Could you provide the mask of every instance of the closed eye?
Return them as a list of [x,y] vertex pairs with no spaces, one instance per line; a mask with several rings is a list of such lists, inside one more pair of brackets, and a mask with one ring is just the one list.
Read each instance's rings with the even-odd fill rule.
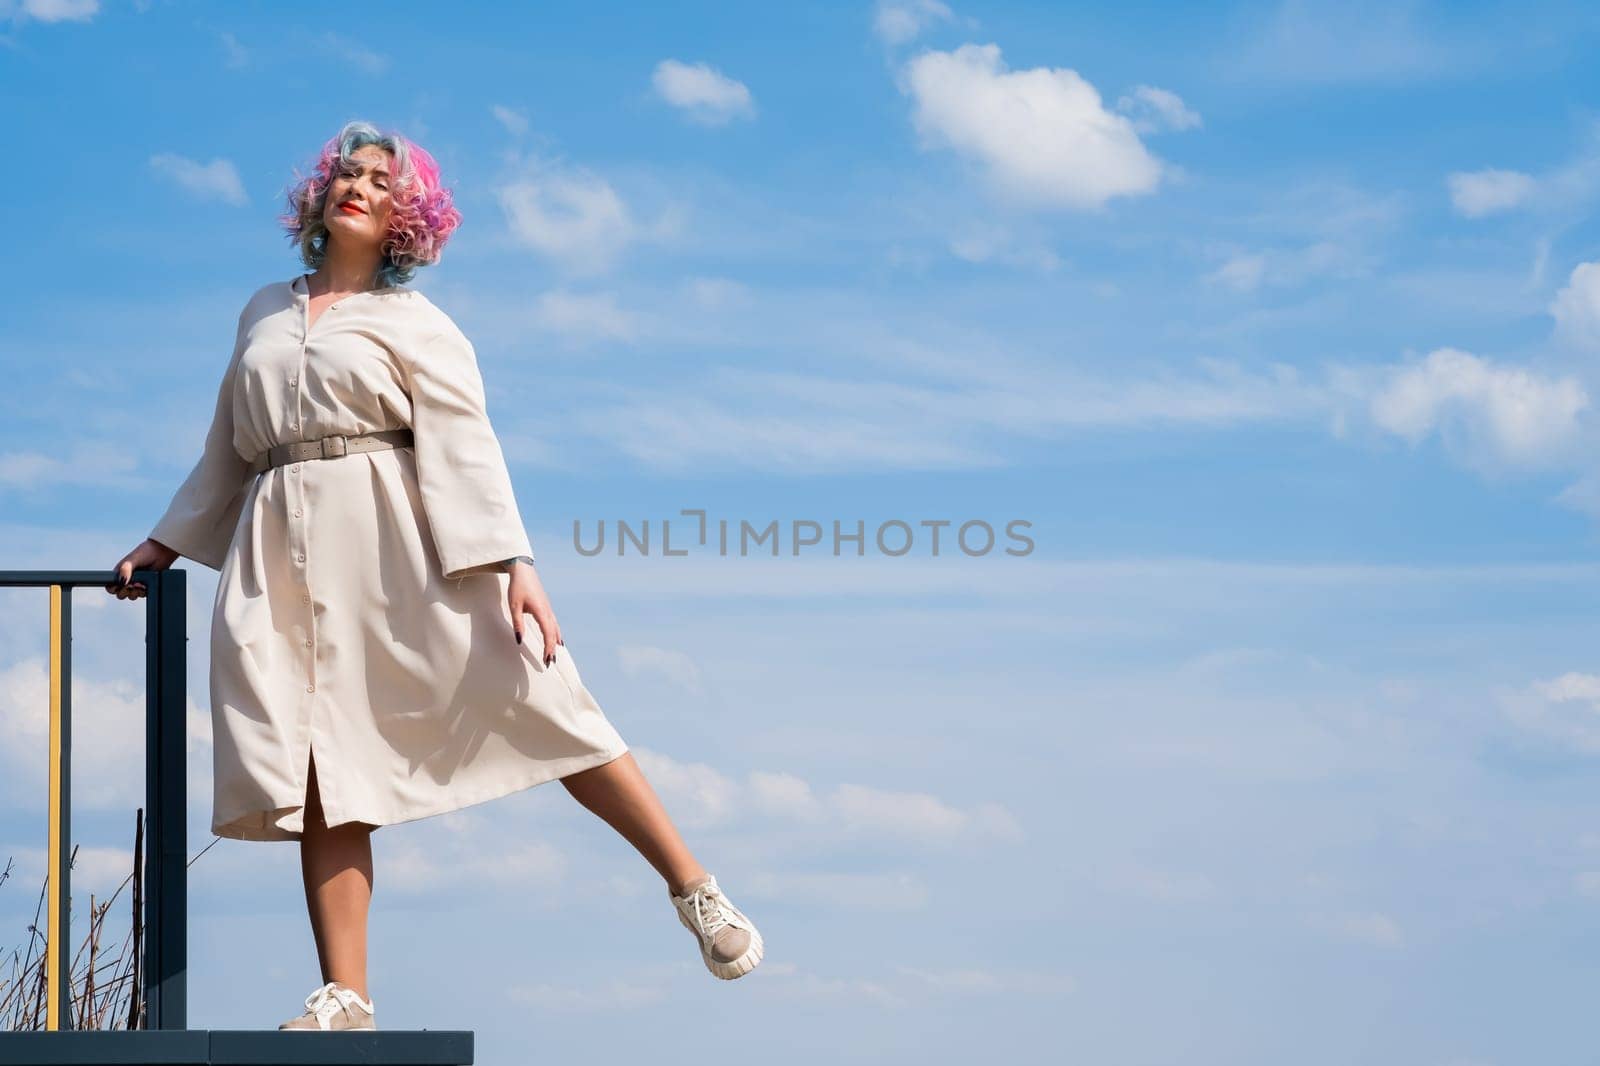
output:
[[[360,171],[346,168],[340,172],[341,176],[348,178],[354,178],[359,176]],[[389,185],[385,182],[375,182],[376,187],[382,189],[387,190]]]

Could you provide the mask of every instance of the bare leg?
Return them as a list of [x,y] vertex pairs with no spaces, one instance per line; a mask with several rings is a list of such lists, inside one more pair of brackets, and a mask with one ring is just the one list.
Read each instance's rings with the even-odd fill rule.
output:
[[337,981],[367,999],[367,919],[372,891],[373,871],[370,832],[377,827],[356,821],[329,828],[325,823],[313,760],[309,769],[304,831],[301,840],[301,860],[307,904],[324,982]]
[[603,819],[629,841],[663,877],[672,892],[679,895],[687,883],[706,875],[704,868],[695,860],[630,752],[601,765],[563,777],[560,781],[580,804]]

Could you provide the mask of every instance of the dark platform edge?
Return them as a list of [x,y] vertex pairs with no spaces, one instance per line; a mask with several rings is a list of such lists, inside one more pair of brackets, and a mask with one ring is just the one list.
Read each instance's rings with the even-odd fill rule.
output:
[[293,1032],[274,1030],[185,1030],[69,1031],[0,1032],[0,1066],[107,1066],[169,1064],[173,1066],[340,1066],[357,1063],[378,1066],[472,1066],[474,1059],[474,1032],[470,1030],[393,1030],[318,1032]]

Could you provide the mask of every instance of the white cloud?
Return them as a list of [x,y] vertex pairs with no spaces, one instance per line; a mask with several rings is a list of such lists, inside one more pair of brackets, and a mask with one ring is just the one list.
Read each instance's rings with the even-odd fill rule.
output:
[[742,790],[738,784],[707,764],[682,762],[660,753],[634,745],[630,748],[643,773],[658,793],[674,798],[671,806],[675,819],[687,826],[708,826],[733,820],[740,808],[739,797]]
[[123,442],[85,440],[76,437],[59,441],[59,446],[49,452],[27,451],[0,452],[0,488],[31,488],[52,485],[111,486],[136,474],[141,465],[138,455]]
[[1600,262],[1588,262],[1577,265],[1570,275],[1567,285],[1560,290],[1548,309],[1556,321],[1556,336],[1562,340],[1585,348],[1600,349]]
[[1254,20],[1260,30],[1235,54],[1224,57],[1218,69],[1226,75],[1254,82],[1266,79],[1312,84],[1395,83],[1473,69],[1502,56],[1508,43],[1503,35],[1473,39],[1461,36],[1454,27],[1426,19],[1416,3],[1387,0],[1344,0],[1338,4],[1310,0],[1282,0],[1266,19]]
[[1110,198],[1151,193],[1160,182],[1164,165],[1144,148],[1130,119],[1106,110],[1096,89],[1073,70],[1058,67],[1008,71],[995,44],[965,44],[952,52],[926,51],[907,62],[900,74],[900,89],[914,100],[913,121],[923,148],[947,147],[980,165],[998,192],[1025,205],[1077,209],[1101,208]]
[[639,232],[626,205],[607,180],[586,171],[565,171],[543,166],[523,179],[508,184],[499,189],[499,199],[507,217],[512,237],[543,256],[577,273],[598,273],[608,269]]
[[[67,21],[90,21],[100,12],[99,0],[21,0],[10,9],[18,20],[27,19],[47,23]],[[5,6],[0,8],[0,14],[7,13]]]
[[746,85],[721,73],[703,62],[688,64],[671,58],[660,61],[654,71],[652,81],[654,89],[663,100],[682,111],[693,121],[706,125],[722,125],[737,117],[753,117],[755,110],[752,96]]
[[991,263],[1047,272],[1060,268],[1061,261],[1054,251],[1033,239],[1019,239],[1009,228],[990,224],[977,226],[952,239],[949,248],[960,259],[974,263]]
[[781,772],[752,771],[749,776],[750,797],[757,808],[767,813],[804,821],[815,821],[824,816],[824,809],[808,782],[793,774]]
[[1591,470],[1563,489],[1553,498],[1556,503],[1600,520],[1600,471]]
[[225,55],[224,64],[231,69],[243,69],[250,66],[252,57],[248,50],[244,47],[235,34],[229,31],[220,31],[219,36]]
[[965,828],[968,815],[945,804],[930,794],[893,792],[856,784],[841,784],[835,791],[832,805],[834,812],[852,826],[884,831],[892,834],[933,837],[949,837]]
[[929,968],[895,963],[891,977],[833,977],[805,970],[788,960],[772,959],[761,963],[769,993],[786,999],[857,1002],[866,1000],[879,1007],[900,1008],[953,996],[1002,994],[1012,1001],[1040,999],[1057,1000],[1077,990],[1077,981],[1068,974],[1017,966],[989,970],[972,967]]
[[1500,702],[1506,718],[1517,726],[1585,754],[1600,754],[1600,675],[1569,672],[1552,679],[1535,681],[1522,690],[1500,693]]
[[[785,1001],[804,1001],[897,1009],[967,997],[1003,995],[1008,1001],[1059,1000],[1075,991],[1079,983],[1068,974],[1015,965],[986,969],[969,965],[935,967],[895,963],[887,974],[834,976],[807,969],[793,961],[768,955],[758,968],[759,980],[753,988],[763,996]],[[673,984],[696,964],[678,964],[670,966],[641,966],[588,983],[579,978],[512,986],[505,991],[509,999],[542,1010],[563,1013],[612,1011],[644,1006],[664,1000]]]
[[[71,867],[71,893],[75,902],[74,913],[80,904],[86,913],[90,893],[94,894],[97,907],[129,879],[133,871],[133,854],[130,847],[94,846],[78,844]],[[23,884],[40,884],[46,878],[49,859],[48,850],[40,847],[18,847],[7,845],[0,852],[0,869],[4,869],[6,858],[15,859],[10,877]],[[123,901],[129,898],[129,890],[123,887]]]
[[374,844],[380,853],[384,882],[402,892],[425,893],[442,887],[490,885],[519,890],[560,884],[567,876],[569,864],[565,854],[546,841],[520,836],[509,837],[491,827],[480,812],[459,810],[440,816],[416,832],[383,834]]
[[224,159],[217,159],[205,164],[171,153],[163,153],[150,157],[150,166],[157,172],[171,179],[181,187],[204,198],[221,200],[232,205],[244,205],[248,199],[241,180],[232,162]]
[[1434,351],[1421,361],[1391,369],[1387,383],[1371,398],[1370,413],[1377,425],[1414,443],[1436,432],[1473,463],[1494,466],[1504,464],[1532,466],[1565,458],[1578,433],[1580,414],[1589,406],[1586,391],[1576,378],[1546,378],[1521,367],[1503,366],[1448,346]]
[[507,993],[513,1000],[544,1010],[563,1013],[594,1012],[610,1013],[620,1009],[635,1008],[659,1002],[665,998],[669,986],[663,983],[632,983],[614,979],[593,987],[578,987],[568,982],[554,983],[543,982],[534,984],[514,986]]
[[745,876],[741,881],[741,892],[753,898],[790,900],[800,903],[819,903],[841,910],[898,911],[918,910],[926,906],[930,897],[928,887],[919,877],[903,872],[881,873],[833,873],[796,870],[760,871]]
[[1260,286],[1266,271],[1266,257],[1263,253],[1245,254],[1233,254],[1220,266],[1205,276],[1207,280],[1243,292],[1253,291]]
[[652,646],[628,645],[620,648],[618,654],[623,672],[630,676],[660,676],[681,689],[692,694],[699,694],[702,690],[700,671],[694,660],[684,653]]
[[748,294],[748,287],[742,283],[730,279],[715,277],[696,277],[688,280],[687,285],[691,299],[700,307],[709,308],[722,308],[743,300]]
[[935,22],[952,20],[954,16],[950,8],[937,0],[879,0],[874,13],[874,31],[879,38],[892,45],[902,44],[917,37]]
[[380,75],[386,73],[391,63],[388,57],[372,49],[360,38],[328,32],[321,35],[321,44],[342,66],[350,67],[369,75]]
[[[74,804],[87,810],[132,809],[143,804],[145,767],[142,758],[129,758],[129,752],[142,752],[145,726],[145,685],[126,679],[99,681],[76,674],[72,679],[71,697],[72,731],[70,755]],[[50,684],[47,662],[35,655],[0,670],[0,794],[16,806],[32,809],[43,805],[46,782]],[[210,717],[191,701],[187,707],[187,750],[191,753],[210,746]],[[204,760],[189,759],[191,771]]]
[[1216,886],[1209,876],[1201,872],[1145,868],[1130,870],[1125,876],[1124,885],[1141,897],[1168,902],[1190,902],[1214,898],[1216,894]]
[[[1156,367],[1105,379],[1051,365],[1013,366],[992,350],[983,361],[964,358],[945,367],[953,381],[922,382],[723,368],[710,377],[670,388],[628,389],[617,401],[573,412],[574,428],[648,464],[667,470],[705,470],[713,466],[769,470],[972,469],[1001,463],[988,438],[1045,440],[1077,427],[1142,427],[1295,421],[1327,412],[1328,390],[1306,381],[1287,363],[1251,368],[1229,360],[1202,358],[1196,369]],[[871,338],[874,359],[908,341],[903,337]],[[932,362],[945,358],[944,353],[927,353]]]
[[518,135],[525,134],[530,127],[530,122],[526,115],[510,107],[496,104],[491,106],[491,114],[508,132]]
[[1201,125],[1201,116],[1188,107],[1178,95],[1168,90],[1146,85],[1141,85],[1119,99],[1116,109],[1130,116],[1138,133],[1190,129]]
[[1362,250],[1358,243],[1347,235],[1340,239],[1320,239],[1300,247],[1256,250],[1229,249],[1223,252],[1224,260],[1218,267],[1203,276],[1205,281],[1241,292],[1252,292],[1266,285],[1282,286],[1299,285],[1318,278],[1360,276],[1371,272],[1376,258]]
[[583,340],[632,340],[638,335],[639,327],[637,316],[619,307],[614,293],[576,293],[560,290],[552,290],[541,294],[535,302],[533,315],[535,323],[547,330]]
[[741,783],[702,763],[683,763],[657,752],[635,746],[632,750],[646,776],[664,797],[671,796],[671,809],[689,825],[707,826],[733,823],[751,813],[808,824],[845,835],[864,836],[882,841],[903,840],[940,844],[968,841],[1021,840],[1024,834],[1012,815],[1000,804],[985,801],[970,808],[957,808],[928,793],[890,790],[843,782],[819,797],[808,782],[792,774],[754,771]]
[[903,991],[896,990],[885,982],[857,977],[834,977],[800,969],[796,964],[783,960],[763,961],[765,988],[768,994],[789,1000],[812,1002],[841,1002],[856,1005],[868,1003],[875,1007],[899,1009],[909,1006],[911,1001]]
[[1448,175],[1447,182],[1452,203],[1457,212],[1469,218],[1475,218],[1510,209],[1523,203],[1530,198],[1536,187],[1535,179],[1524,173],[1506,170],[1487,169],[1475,172],[1458,172]]
[[997,973],[980,969],[933,970],[902,965],[896,967],[899,973],[935,989],[962,992],[997,992],[1003,990],[1010,982]]
[[1401,929],[1394,919],[1384,913],[1368,912],[1342,914],[1331,919],[1328,923],[1336,934],[1348,939],[1381,946],[1396,946],[1402,941]]
[[1460,214],[1474,218],[1516,209],[1546,212],[1577,212],[1586,210],[1600,190],[1600,119],[1591,119],[1583,129],[1580,147],[1568,161],[1537,174],[1506,168],[1486,168],[1475,171],[1458,171],[1448,175],[1447,182],[1453,205]]
[[[1066,973],[1016,965],[988,968],[966,964],[935,966],[894,963],[887,972],[836,976],[808,969],[787,958],[779,958],[769,954],[758,969],[759,979],[753,990],[775,1000],[860,1006],[865,1003],[876,1009],[902,1009],[975,997],[1002,996],[1009,1002],[1060,1000],[1077,990],[1078,981]],[[691,968],[682,963],[672,966],[640,966],[588,983],[577,977],[557,983],[545,982],[508,987],[508,998],[538,1009],[561,1013],[607,1011],[643,1006],[662,1001],[673,983]]]

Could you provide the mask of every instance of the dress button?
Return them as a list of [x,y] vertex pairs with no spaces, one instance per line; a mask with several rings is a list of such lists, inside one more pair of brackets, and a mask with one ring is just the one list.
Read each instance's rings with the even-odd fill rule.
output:
[[291,471],[297,473],[300,468],[298,464],[294,464],[296,465],[291,466]]
[[297,378],[291,378],[288,383],[292,386],[297,385]]
[[301,509],[297,509],[294,513],[296,517],[300,517],[303,513]]
[[301,554],[297,557],[299,562],[304,563],[306,558],[304,554]]
[[309,594],[302,595],[302,602],[306,604],[310,604],[310,598]]
[[298,430],[298,424],[297,422],[291,423],[289,428],[292,430]]
[[307,692],[314,692],[315,688],[314,684],[307,684]]
[[311,639],[307,639],[305,643],[309,647],[313,645],[313,641]]

